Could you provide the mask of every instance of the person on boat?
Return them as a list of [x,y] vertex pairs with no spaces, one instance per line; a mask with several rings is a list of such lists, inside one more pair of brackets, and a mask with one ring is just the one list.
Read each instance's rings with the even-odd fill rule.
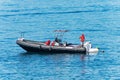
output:
[[80,37],[80,41],[82,42],[82,48],[84,46],[85,38],[84,34],[83,33]]
[[51,46],[59,46],[59,43],[54,41],[51,43]]
[[61,41],[61,39],[58,39],[56,36],[55,41],[55,42],[60,43]]
[[55,42],[54,40],[51,44],[51,46],[55,46]]
[[60,46],[60,44],[61,40],[56,37],[54,41],[54,45],[56,46]]
[[45,42],[45,45],[49,46],[51,42],[50,40],[49,40]]

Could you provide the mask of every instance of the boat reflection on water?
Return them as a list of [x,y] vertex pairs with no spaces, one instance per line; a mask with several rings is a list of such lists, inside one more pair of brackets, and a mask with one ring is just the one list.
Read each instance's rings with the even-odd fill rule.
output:
[[90,56],[94,57],[97,56],[98,52],[94,53],[92,53],[82,54],[80,56],[80,60],[83,61],[87,59],[85,58],[89,58]]
[[80,61],[82,61],[89,60],[91,56],[92,57],[96,57],[98,53],[89,53],[85,54],[73,53],[62,53],[64,54],[57,53],[51,54],[53,53],[41,53],[37,52],[39,53],[35,52],[24,52],[19,54],[22,56],[26,56],[33,55],[46,56],[54,56],[54,59],[56,56],[57,60],[60,58],[65,58],[67,56],[76,56],[80,57]]
[[[51,72],[50,74],[56,74],[60,76],[64,76],[61,74],[68,75],[70,74],[68,73],[73,73],[74,75],[81,76],[85,75],[90,73],[90,67],[89,67],[91,63],[92,62],[93,62],[96,56],[96,55],[80,54],[75,54],[77,53],[73,54],[65,53],[64,54],[56,53],[52,54],[52,53],[43,54],[45,53],[42,54],[40,53],[24,52],[26,53],[19,53],[19,60],[18,58],[19,62],[19,66],[18,68],[20,72],[24,69],[24,71],[25,69],[24,74],[27,73],[28,73],[29,69],[33,68],[32,72],[29,73],[36,72],[37,70],[37,73],[42,74],[43,71],[45,75],[49,74],[47,72]],[[84,77],[81,77],[81,79],[84,79]]]
[[[81,54],[80,57],[81,66],[80,69],[80,74],[81,72],[80,76],[83,76],[87,74],[90,74],[91,71],[90,70],[92,66],[90,65],[94,63],[96,58],[97,58],[98,53],[89,53],[87,54]],[[80,78],[83,80],[86,80],[85,77]]]

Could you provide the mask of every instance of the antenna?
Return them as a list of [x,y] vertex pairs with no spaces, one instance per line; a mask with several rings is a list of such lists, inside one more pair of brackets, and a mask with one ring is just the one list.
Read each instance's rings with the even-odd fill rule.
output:
[[20,38],[24,38],[24,33],[26,32],[20,32],[20,36],[21,34]]
[[17,39],[19,40],[23,40],[24,38],[24,33],[26,32],[19,32],[20,34],[20,38]]

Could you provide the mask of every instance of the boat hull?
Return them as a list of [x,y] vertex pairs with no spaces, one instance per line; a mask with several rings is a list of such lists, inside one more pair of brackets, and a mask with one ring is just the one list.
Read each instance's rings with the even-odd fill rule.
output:
[[16,42],[19,46],[28,52],[40,52],[53,53],[81,53],[85,54],[86,52],[86,48],[82,47],[76,48],[77,47],[65,46],[47,46],[43,43],[45,42],[41,42],[29,40],[22,39],[24,40],[19,39],[21,40],[18,39]]

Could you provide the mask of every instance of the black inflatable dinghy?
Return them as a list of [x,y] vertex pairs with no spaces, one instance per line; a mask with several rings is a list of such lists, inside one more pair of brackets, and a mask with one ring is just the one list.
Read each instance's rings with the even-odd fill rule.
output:
[[82,45],[72,45],[74,44],[60,45],[59,46],[57,45],[52,46],[54,45],[46,45],[45,42],[41,42],[37,41],[28,40],[21,38],[22,39],[18,39],[16,42],[17,44],[25,50],[29,52],[47,52],[52,53],[50,52],[55,53],[86,53],[86,48],[81,46]]

